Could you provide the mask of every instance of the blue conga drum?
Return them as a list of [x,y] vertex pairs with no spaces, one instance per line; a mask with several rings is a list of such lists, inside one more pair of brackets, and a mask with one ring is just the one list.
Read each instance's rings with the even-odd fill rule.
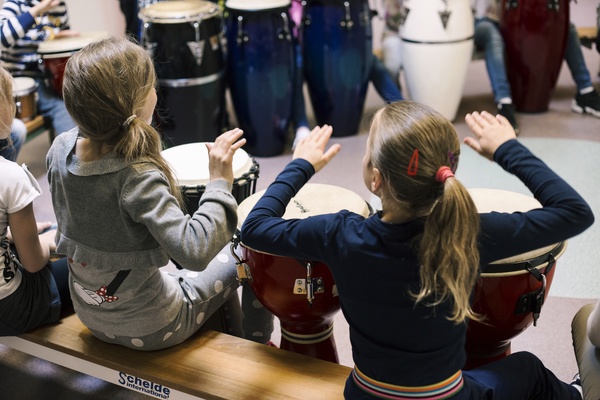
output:
[[292,27],[289,15],[290,0],[227,0],[225,4],[225,14],[227,49],[227,79],[230,91],[231,99],[239,127],[243,130],[247,143],[245,147],[254,156],[265,157],[277,155],[283,152],[292,117],[293,85],[296,72],[294,48],[292,37]]
[[333,136],[349,136],[357,133],[362,115],[367,91],[372,60],[372,29],[371,20],[372,14],[367,0],[306,0],[304,10],[303,38],[305,78],[314,112],[318,125],[329,124],[333,126]]

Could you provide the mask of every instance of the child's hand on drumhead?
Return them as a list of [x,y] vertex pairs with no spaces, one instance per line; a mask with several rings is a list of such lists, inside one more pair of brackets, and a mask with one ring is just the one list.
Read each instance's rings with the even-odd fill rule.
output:
[[223,179],[233,184],[234,179],[232,165],[234,153],[246,143],[246,139],[241,138],[243,131],[239,127],[219,135],[214,143],[206,143],[209,157],[209,176],[210,181],[221,179]]
[[312,164],[316,172],[320,171],[340,150],[341,148],[340,144],[333,144],[325,153],[325,148],[328,143],[332,133],[333,129],[330,125],[325,125],[322,127],[316,126],[307,137],[303,139],[297,144],[293,154],[293,159],[301,158],[306,160]]
[[516,138],[516,133],[508,120],[504,117],[500,115],[494,116],[488,112],[484,111],[480,113],[476,112],[470,113],[466,115],[465,120],[468,126],[476,137],[466,137],[463,142],[476,151],[481,155],[493,161],[493,156],[498,147],[507,141]]

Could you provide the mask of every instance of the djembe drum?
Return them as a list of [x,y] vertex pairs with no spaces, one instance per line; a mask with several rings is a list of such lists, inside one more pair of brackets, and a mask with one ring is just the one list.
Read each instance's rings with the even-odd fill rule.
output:
[[[507,356],[511,353],[511,340],[522,332],[537,320],[552,283],[557,259],[562,256],[566,248],[566,241],[494,262],[482,267],[482,272],[475,288],[472,307],[474,311],[484,318],[483,322],[469,321],[466,342],[467,361],[464,369],[471,369]],[[507,191],[488,189],[470,189],[469,191],[480,213],[495,211],[502,212],[526,211],[541,207],[540,203],[532,197]]]
[[362,116],[372,63],[372,27],[371,20],[372,14],[367,0],[306,0],[304,7],[304,23],[302,29],[302,34],[305,76],[310,98],[318,125],[330,124],[334,127],[333,136],[349,136],[357,133]]
[[[174,172],[177,181],[184,197],[185,211],[191,215],[198,209],[199,201],[210,179],[208,166],[209,166],[208,152],[205,143],[199,142],[175,146],[162,151],[161,155],[168,163]],[[234,175],[232,194],[239,204],[251,195],[255,193],[257,180],[259,175],[259,166],[255,159],[242,149],[238,149],[234,154],[232,166]]]
[[505,43],[507,77],[510,83],[514,106],[518,111],[535,113],[547,111],[552,93],[556,84],[563,61],[569,30],[569,0],[502,0],[500,29]]
[[401,39],[403,66],[408,94],[412,100],[428,105],[450,120],[455,118],[462,96],[468,68],[473,52],[473,37],[474,33],[473,14],[468,0],[404,0],[401,9],[402,18],[399,33]]
[[290,0],[227,0],[225,4],[227,33],[227,77],[232,101],[240,128],[244,131],[248,150],[256,156],[273,156],[282,153],[291,121],[294,84],[296,69],[291,20],[289,16]]
[[[299,260],[253,250],[241,243],[241,258],[235,254],[236,240],[232,245],[232,253],[238,261],[238,277],[248,281],[259,301],[280,320],[281,334],[280,348],[302,354],[337,363],[338,357],[333,334],[333,318],[340,308],[336,286],[331,273],[325,264],[310,260]],[[334,186],[319,184],[307,184],[291,200],[283,217],[284,219],[303,218],[315,215],[338,212],[344,208],[367,217],[370,212],[367,203],[358,195],[348,190]],[[261,191],[244,200],[238,208],[238,223],[240,227],[254,206],[265,192]]]

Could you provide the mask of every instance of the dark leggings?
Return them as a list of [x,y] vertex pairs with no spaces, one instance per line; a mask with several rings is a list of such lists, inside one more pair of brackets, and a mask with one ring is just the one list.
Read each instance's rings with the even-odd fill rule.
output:
[[69,290],[69,275],[67,259],[68,258],[64,257],[55,261],[51,262],[47,265],[54,279],[59,291],[61,303],[61,311],[63,312],[72,309],[72,303]]

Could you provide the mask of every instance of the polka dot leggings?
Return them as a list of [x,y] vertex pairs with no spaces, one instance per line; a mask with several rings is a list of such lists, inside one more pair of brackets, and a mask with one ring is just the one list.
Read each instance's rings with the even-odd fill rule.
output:
[[168,273],[177,280],[182,291],[180,311],[172,323],[152,334],[138,337],[108,336],[102,332],[92,331],[101,340],[140,350],[154,350],[171,347],[183,341],[195,333],[211,315],[219,310],[222,305],[226,324],[226,333],[241,337],[261,343],[265,343],[269,341],[273,328],[273,315],[259,303],[249,286],[244,285],[242,292],[241,314],[237,292],[239,287],[235,263],[229,252],[229,244],[209,264],[205,270],[198,272],[185,269]]

